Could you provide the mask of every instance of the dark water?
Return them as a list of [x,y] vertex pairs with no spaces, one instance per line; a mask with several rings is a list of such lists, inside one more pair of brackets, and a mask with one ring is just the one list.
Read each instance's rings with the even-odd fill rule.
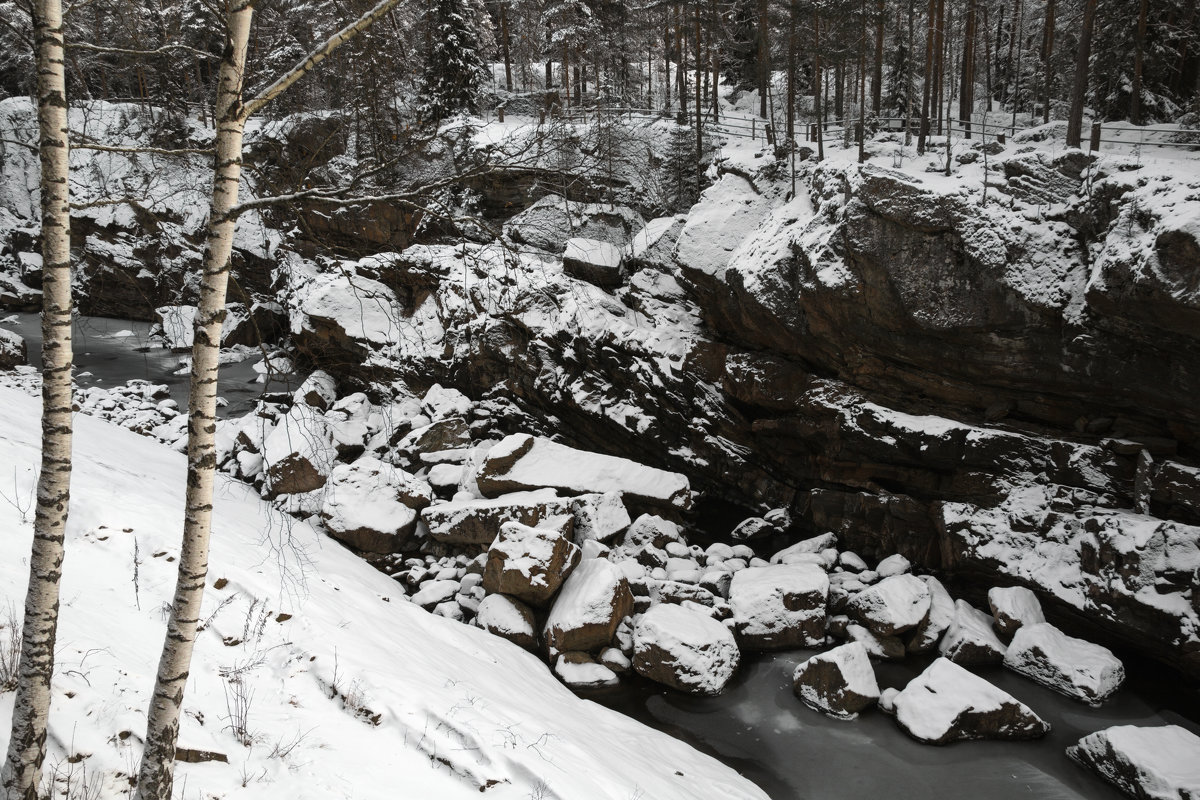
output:
[[[149,337],[151,323],[82,316],[76,318],[73,327],[75,378],[81,387],[115,387],[133,379],[140,379],[168,386],[172,397],[183,410],[187,408],[189,373],[175,374],[183,363],[185,354],[171,352]],[[259,396],[266,391],[290,391],[298,382],[294,376],[275,374],[269,383],[258,383],[260,375],[252,368],[262,355],[252,355],[247,360],[221,365],[218,393],[229,404],[219,410],[220,416],[236,416],[252,409]],[[41,368],[41,332],[39,315],[31,313],[6,314],[0,311],[0,327],[16,332],[25,339],[30,365]]]
[[[619,689],[587,693],[589,698],[689,742],[732,766],[777,800],[853,800],[876,797],[897,800],[968,798],[972,800],[1120,800],[1124,795],[1069,760],[1063,751],[1088,733],[1117,724],[1155,725],[1180,724],[1200,734],[1196,687],[1147,664],[1131,664],[1131,679],[1114,699],[1094,709],[1057,694],[1000,667],[973,670],[1028,705],[1053,726],[1050,735],[1033,742],[965,742],[937,748],[911,740],[889,716],[873,710],[850,722],[833,720],[803,706],[792,693],[791,678],[795,666],[817,651],[794,651],[747,659],[726,693],[714,698],[688,697],[640,679],[626,681]],[[901,688],[930,661],[913,659],[901,664],[875,663],[879,686]]]

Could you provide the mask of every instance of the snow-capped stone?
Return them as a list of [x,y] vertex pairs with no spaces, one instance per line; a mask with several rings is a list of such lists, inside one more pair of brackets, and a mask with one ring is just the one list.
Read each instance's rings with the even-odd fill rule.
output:
[[0,329],[0,369],[5,370],[27,363],[27,350],[25,341],[19,334],[5,329]]
[[611,549],[607,546],[594,539],[585,539],[580,546],[583,560],[587,560],[599,558],[606,558]]
[[877,708],[882,712],[892,716],[896,715],[895,699],[898,695],[900,690],[894,687],[889,687],[882,690],[879,698],[877,702]]
[[1125,677],[1124,665],[1105,647],[1066,635],[1048,622],[1022,626],[1017,630],[1004,658],[1005,666],[1067,696],[1095,705],[1099,704],[1117,691]]
[[184,352],[192,348],[194,333],[194,322],[197,311],[196,305],[174,305],[156,308],[154,313],[160,329],[164,346],[176,352]]
[[322,411],[328,410],[335,403],[337,392],[336,380],[328,373],[322,370],[316,370],[305,379],[295,393],[293,399],[295,404],[303,404]]
[[739,523],[729,535],[735,541],[745,541],[757,538],[777,532],[775,526],[760,517],[750,517]]
[[445,580],[434,580],[424,583],[418,592],[411,596],[412,602],[429,609],[445,601],[452,600],[459,590],[459,581],[451,579]]
[[619,647],[608,647],[601,651],[597,659],[597,661],[610,669],[610,670],[619,675],[629,672],[632,668],[632,661]]
[[894,636],[917,627],[929,613],[931,602],[930,591],[926,584],[917,577],[907,574],[897,574],[884,579],[851,598],[848,608],[850,615],[881,636]]
[[793,691],[809,707],[833,717],[841,719],[852,719],[879,699],[879,690],[866,648],[861,643],[853,642],[817,655],[798,665],[793,675]]
[[571,509],[575,519],[574,535],[576,543],[582,545],[586,540],[591,539],[608,543],[631,525],[631,519],[622,499],[622,493],[615,491],[610,492],[585,494],[571,499]]
[[480,604],[474,621],[477,626],[493,634],[506,639],[521,647],[531,650],[537,647],[537,637],[534,614],[527,605],[516,599],[500,594],[493,594],[485,597]]
[[1067,749],[1067,756],[1095,772],[1130,796],[1142,800],[1191,800],[1200,797],[1200,737],[1179,725],[1149,727],[1122,725],[1094,732]]
[[997,632],[1004,637],[1011,637],[1022,626],[1042,623],[1046,621],[1040,602],[1032,591],[1023,587],[994,587],[988,591],[988,600],[994,619]]
[[676,246],[676,259],[687,269],[695,270],[709,276],[717,274],[729,263],[731,256],[769,212],[771,204],[746,178],[727,172],[715,184],[704,191],[699,201],[690,211]]
[[427,391],[421,401],[421,408],[432,422],[453,417],[466,417],[473,407],[472,401],[461,392],[451,387],[444,387],[439,384],[434,384]]
[[656,515],[648,514],[642,514],[630,525],[622,541],[623,546],[631,551],[648,546],[663,550],[670,542],[679,542],[683,540],[679,526],[673,522]]
[[928,615],[910,636],[906,645],[909,652],[914,653],[927,652],[937,645],[941,637],[953,622],[955,614],[955,602],[939,580],[932,576],[919,576],[930,591],[930,609]]
[[427,478],[429,484],[436,490],[445,491],[449,493],[456,491],[461,482],[465,468],[460,464],[440,463],[432,466],[429,471]]
[[568,239],[562,256],[564,273],[601,287],[617,287],[622,284],[624,277],[624,257],[622,249],[610,243],[581,237],[574,237]]
[[545,527],[532,527],[516,522],[510,521],[502,524],[498,535],[489,548],[482,586],[490,593],[508,594],[535,607],[545,606],[567,577],[580,561],[581,556],[579,548],[555,530]]
[[859,556],[851,551],[845,551],[840,554],[838,560],[838,564],[848,571],[858,573],[868,569],[867,563]]
[[650,221],[635,235],[629,249],[628,262],[635,268],[646,267],[663,270],[669,269],[673,262],[673,253],[675,244],[686,220],[685,214],[676,216],[657,218]]
[[337,460],[337,448],[328,422],[319,409],[305,403],[296,403],[278,422],[265,439],[263,448],[264,488],[269,498],[284,494],[296,494],[315,491],[324,485]]
[[552,606],[544,628],[544,640],[549,647],[561,651],[596,651],[610,644],[621,621],[633,612],[633,595],[624,576],[618,568],[603,558],[582,561],[568,576]]
[[513,520],[533,527],[546,518],[569,512],[569,500],[557,497],[552,489],[533,492],[518,492],[489,499],[457,499],[450,502],[431,506],[423,510],[422,517],[428,526],[430,534],[436,540],[450,544],[490,544],[498,534],[501,524]]
[[591,655],[581,652],[563,652],[555,659],[553,670],[556,676],[568,686],[575,689],[600,688],[619,685],[619,677],[606,666],[597,662]]
[[325,493],[320,512],[326,528],[333,537],[360,550],[376,553],[395,553],[414,530],[419,510],[430,504],[433,495],[429,485],[412,475],[374,457],[363,456],[352,464],[340,464],[333,469],[325,486]]
[[880,578],[887,578],[904,574],[910,571],[911,563],[905,556],[895,554],[880,561],[876,567],[876,571]]
[[[835,533],[825,533],[796,543],[772,555],[770,563],[781,564],[792,555],[803,553],[819,554],[823,551],[836,545],[837,539]],[[753,551],[746,547],[747,553],[735,552],[735,556],[749,559],[754,557]]]
[[909,683],[893,700],[898,724],[911,736],[921,742],[940,745],[959,740],[982,739],[1029,739],[1041,737],[1049,731],[1050,726],[1025,705],[994,685],[945,658],[938,658],[923,672]]
[[894,636],[881,636],[861,625],[852,623],[845,626],[845,636],[849,641],[861,643],[872,658],[895,661],[903,660],[906,654],[905,646],[902,640]]
[[415,457],[428,453],[463,449],[471,444],[471,436],[468,424],[459,416],[439,420],[414,429],[405,435],[395,446],[396,452],[411,457]]
[[625,206],[571,202],[560,196],[551,194],[541,198],[506,223],[503,230],[515,242],[557,253],[563,252],[566,241],[573,236],[583,236],[624,248],[644,226],[644,220],[636,211]]
[[546,487],[559,489],[571,494],[600,493],[618,491],[635,501],[656,505],[687,509],[692,502],[688,479],[683,475],[642,465],[627,459],[575,449],[544,438],[523,434],[513,434],[502,440],[488,452],[476,473],[477,484],[484,495],[492,497],[505,492]]
[[829,583],[824,571],[812,565],[779,565],[745,569],[734,574],[729,589],[729,601],[734,613],[733,622],[739,641],[746,648],[759,650],[778,649],[819,645],[824,642],[826,606]]
[[634,668],[642,676],[685,692],[710,695],[720,693],[736,671],[740,661],[740,653],[732,633],[721,623],[708,616],[671,604],[656,605],[637,619],[634,626]]
[[962,600],[956,600],[954,618],[945,633],[939,645],[939,653],[957,664],[976,665],[999,663],[1005,656],[1006,648],[994,632],[992,617]]

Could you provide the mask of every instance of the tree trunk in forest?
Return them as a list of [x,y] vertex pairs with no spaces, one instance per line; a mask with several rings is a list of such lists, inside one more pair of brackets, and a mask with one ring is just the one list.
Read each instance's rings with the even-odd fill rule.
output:
[[882,102],[882,94],[885,26],[886,10],[885,0],[878,0],[875,35],[874,68],[872,88],[872,111],[877,115],[881,114]]
[[1088,72],[1091,43],[1097,0],[1086,0],[1076,57],[1076,62],[1071,101],[1071,105],[1066,135],[1066,143],[1068,147],[1080,148],[1082,132],[1083,114],[1088,85]]
[[793,147],[795,139],[795,95],[796,91],[797,47],[797,19],[798,9],[796,0],[792,0],[789,4],[789,22],[787,43],[786,108],[786,133],[789,148]]
[[216,394],[220,337],[236,219],[232,213],[237,203],[241,166],[241,151],[245,120],[242,97],[248,41],[253,11],[250,0],[243,0],[227,12],[227,39],[220,68],[215,116],[217,121],[215,173],[200,297],[196,314],[189,401],[187,491],[183,541],[174,600],[148,717],[144,752],[137,784],[137,800],[171,800],[179,722],[207,575],[215,470]]
[[989,14],[987,3],[982,6],[983,24],[983,36],[985,47],[985,84],[986,102],[985,113],[993,110],[992,71],[992,54],[990,30],[988,19]]
[[[703,157],[702,107],[703,103],[701,74],[704,70],[701,60],[701,23],[699,2],[694,6],[694,29],[695,45],[694,52],[695,74],[695,120],[698,169],[702,170],[700,163]],[[698,175],[698,186],[702,181],[702,175]]]
[[770,75],[769,52],[769,17],[768,0],[759,0],[758,9],[758,68],[760,103],[759,116],[765,119],[768,115],[767,101],[768,85]]
[[1147,24],[1149,0],[1141,0],[1136,34],[1135,45],[1134,71],[1132,80],[1129,117],[1132,123],[1136,125],[1142,125],[1141,97],[1142,85],[1144,52]]
[[64,536],[69,506],[72,444],[71,319],[68,109],[65,86],[63,24],[61,0],[37,0],[33,7],[38,109],[43,270],[42,355],[42,450],[18,675],[7,758],[0,772],[0,794],[9,800],[37,800],[45,754],[58,617],[61,570],[64,556]]
[[972,114],[974,105],[975,62],[976,16],[977,11],[974,0],[968,0],[967,11],[965,23],[961,76],[961,83],[959,97],[959,118],[964,124],[966,138],[971,138],[972,131],[971,126]]
[[913,114],[914,96],[913,66],[914,60],[914,45],[915,41],[914,30],[915,25],[914,20],[915,15],[914,0],[908,0],[907,29],[907,50],[905,84],[905,108],[904,112],[905,146],[911,145],[912,141],[911,125]]
[[512,72],[510,54],[510,42],[506,12],[506,2],[501,1],[499,11],[499,18],[501,33],[502,50],[505,72],[506,90],[512,93],[513,87]]
[[865,142],[867,135],[865,124],[866,94],[866,50],[867,28],[866,0],[860,0],[860,24],[858,78],[858,97],[859,109],[858,132],[858,163],[862,163],[866,160],[865,153]]
[[671,61],[670,57],[672,44],[671,37],[670,10],[668,7],[664,12],[663,37],[664,48],[663,51],[663,61],[665,72],[665,85],[664,89],[665,97],[665,102],[664,109],[669,111],[671,103],[672,90]]
[[819,7],[814,5],[813,19],[814,39],[814,67],[813,71],[814,77],[814,108],[816,120],[818,161],[823,161],[823,123],[822,80],[820,25],[820,18]]
[[933,55],[937,0],[929,0],[927,19],[927,30],[925,60],[925,67],[923,77],[923,91],[921,117],[917,147],[918,155],[923,155],[930,128],[930,107],[932,88]]
[[1053,76],[1051,64],[1055,39],[1055,0],[1047,0],[1046,11],[1043,32],[1042,50],[1041,54],[1043,78],[1043,125],[1050,122]]
[[1014,12],[1016,16],[1015,35],[1017,42],[1017,50],[1016,63],[1013,72],[1014,77],[1012,97],[1012,126],[1015,132],[1020,101],[1021,75],[1024,42],[1023,29],[1023,16],[1024,8],[1020,0],[1016,0]]
[[936,114],[937,130],[938,135],[942,134],[943,112],[942,106],[944,75],[944,56],[945,38],[944,31],[945,9],[945,0],[937,0],[936,7],[933,78],[932,76],[934,96],[933,101]]

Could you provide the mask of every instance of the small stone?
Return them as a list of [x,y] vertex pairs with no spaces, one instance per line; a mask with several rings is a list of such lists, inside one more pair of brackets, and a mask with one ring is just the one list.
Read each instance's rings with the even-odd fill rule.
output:
[[993,615],[997,633],[1009,639],[1022,626],[1042,623],[1046,620],[1037,596],[1029,589],[1022,587],[1001,588],[996,586],[988,591],[988,601]]
[[866,649],[860,642],[853,642],[816,655],[796,667],[793,677],[793,691],[808,707],[838,719],[852,719],[875,703],[880,695],[872,666]]

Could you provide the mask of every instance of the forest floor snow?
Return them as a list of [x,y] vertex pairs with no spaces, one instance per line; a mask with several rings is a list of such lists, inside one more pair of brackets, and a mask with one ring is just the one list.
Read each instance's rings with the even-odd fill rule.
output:
[[[180,798],[478,797],[515,798],[766,798],[765,794],[730,769],[676,740],[570,693],[530,654],[491,634],[426,613],[406,600],[402,587],[306,524],[280,515],[244,485],[219,475],[209,579],[178,745],[223,754],[228,762],[177,763],[176,790]],[[184,457],[161,444],[89,417],[77,414],[74,470],[46,778],[89,783],[100,799],[129,796],[129,776],[137,771],[147,707],[176,571],[185,469]],[[0,485],[0,622],[19,617],[27,575],[38,452],[38,401],[11,389],[0,389],[0,461],[14,470]],[[8,730],[14,701],[12,692],[0,695],[0,730]]]

